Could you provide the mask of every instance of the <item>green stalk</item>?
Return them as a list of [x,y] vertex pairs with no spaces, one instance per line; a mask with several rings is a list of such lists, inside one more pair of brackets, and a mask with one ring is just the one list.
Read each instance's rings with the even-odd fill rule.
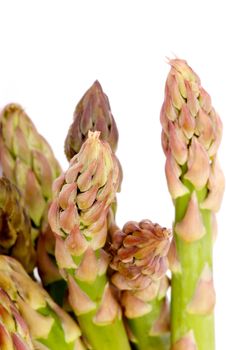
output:
[[[172,342],[173,344],[179,339],[185,335],[188,331],[193,330],[198,350],[212,350],[215,348],[214,325],[214,317],[213,312],[207,315],[193,315],[187,312],[187,307],[194,294],[197,284],[203,269],[206,262],[212,269],[212,259],[213,241],[211,229],[212,221],[211,212],[208,210],[201,210],[204,225],[206,229],[206,233],[204,237],[197,241],[190,243],[185,242],[175,234],[176,243],[178,258],[180,262],[182,273],[173,273],[172,278],[171,311],[171,330]],[[186,211],[190,195],[177,198],[175,205],[175,224],[181,221]],[[197,194],[201,202],[205,198],[206,190],[203,190]]]
[[143,316],[131,319],[127,319],[128,325],[133,335],[135,340],[134,347],[139,350],[168,350],[170,345],[170,339],[169,332],[162,334],[156,335],[150,334],[150,330],[161,313],[163,301],[157,298],[151,302],[150,305],[152,308],[151,312]]
[[81,328],[85,329],[84,336],[88,339],[92,339],[93,349],[110,350],[120,349],[125,350],[130,350],[130,348],[126,334],[121,322],[119,319],[115,319],[112,324],[103,327],[103,329],[93,324],[92,319],[96,312],[91,312],[85,315],[78,317],[79,325],[80,323]]
[[82,282],[76,279],[77,284],[96,305],[94,309],[88,313],[77,315],[77,319],[82,330],[83,334],[88,340],[91,339],[92,341],[92,346],[94,349],[109,350],[129,350],[130,348],[124,326],[122,322],[121,317],[117,317],[109,324],[98,325],[93,322],[97,311],[100,306],[100,303],[104,292],[105,286],[109,283],[105,274],[97,277],[95,281],[91,284],[86,282]]

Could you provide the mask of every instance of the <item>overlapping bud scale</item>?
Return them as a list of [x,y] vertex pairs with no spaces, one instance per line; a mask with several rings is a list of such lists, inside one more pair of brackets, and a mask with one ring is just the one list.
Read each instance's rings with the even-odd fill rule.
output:
[[194,332],[191,330],[188,332],[182,337],[174,344],[172,346],[172,350],[198,350],[198,348],[195,339]]
[[[53,188],[55,198],[51,206],[49,213],[49,218],[50,224],[57,237],[56,254],[60,258],[57,260],[65,259],[64,267],[75,266],[75,263],[68,256],[81,256],[89,247],[94,251],[103,247],[106,241],[107,227],[107,212],[113,200],[118,187],[119,177],[119,172],[115,158],[108,144],[99,139],[99,132],[90,132],[87,140],[82,147],[80,151],[70,162],[69,169],[55,181]],[[89,252],[89,259],[94,259]]]

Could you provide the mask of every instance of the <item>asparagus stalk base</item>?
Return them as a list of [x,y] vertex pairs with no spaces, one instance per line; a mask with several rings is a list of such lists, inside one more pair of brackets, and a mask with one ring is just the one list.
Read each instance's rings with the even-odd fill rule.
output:
[[93,317],[95,316],[95,312],[91,312],[87,314],[79,316],[77,318],[83,334],[86,338],[92,342],[92,349],[111,350],[130,350],[130,348],[125,330],[124,329],[121,320],[117,319],[111,324],[103,326],[98,326],[93,323]]
[[[107,281],[106,274],[97,277],[94,283],[91,284],[86,282],[80,281],[76,279],[77,284],[96,305],[96,308],[89,312],[84,314],[76,315],[78,321],[83,334],[91,346],[92,349],[97,350],[130,350],[130,346],[123,322],[121,316],[117,316],[111,323],[105,324],[96,324],[94,320],[97,313],[98,308],[100,307],[101,301]],[[110,302],[106,307],[109,307],[110,310],[111,308]]]
[[152,311],[151,312],[143,316],[127,320],[130,329],[135,339],[134,348],[138,350],[169,350],[170,346],[170,334],[168,333],[156,335],[151,335],[150,330],[153,325],[158,317],[161,311],[162,305],[163,300],[156,299],[151,302]]

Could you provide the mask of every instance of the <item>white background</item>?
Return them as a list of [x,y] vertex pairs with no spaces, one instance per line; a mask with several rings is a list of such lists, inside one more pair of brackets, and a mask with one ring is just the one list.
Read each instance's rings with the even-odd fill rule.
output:
[[[100,81],[104,90],[109,97],[113,114],[116,120],[120,134],[119,146],[117,153],[124,169],[124,180],[121,193],[118,197],[118,221],[120,225],[130,219],[139,220],[146,218],[170,227],[172,223],[174,210],[167,189],[164,172],[164,157],[161,147],[159,113],[163,99],[164,86],[169,67],[165,58],[177,56],[185,59],[199,75],[206,90],[210,93],[214,105],[226,126],[226,26],[224,1],[141,1],[66,1],[21,1],[0,0],[0,107],[10,102],[18,102],[23,105],[41,133],[48,139],[63,167],[68,166],[63,153],[64,139],[71,121],[75,106],[84,93],[96,79]],[[217,350],[224,350],[225,344],[226,247],[225,216],[226,208],[225,201],[218,216],[219,228],[218,240],[215,246],[215,282],[217,293],[216,320]],[[220,151],[220,159],[226,174],[225,151],[226,147],[225,134]]]

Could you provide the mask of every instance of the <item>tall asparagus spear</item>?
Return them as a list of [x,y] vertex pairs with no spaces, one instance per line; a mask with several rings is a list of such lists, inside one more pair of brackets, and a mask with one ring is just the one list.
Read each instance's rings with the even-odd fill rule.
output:
[[20,261],[23,265],[26,270],[30,273],[32,272],[35,265],[36,257],[35,251],[33,245],[31,234],[31,226],[30,219],[27,214],[23,205],[23,201],[21,196],[16,186],[11,183],[8,179],[2,177],[0,180],[0,253],[10,255],[14,257]]
[[175,213],[174,232],[178,265],[173,274],[172,281],[171,329],[172,333],[172,350],[182,349],[209,350],[214,350],[214,319],[213,312],[215,301],[215,293],[213,284],[212,257],[213,238],[212,234],[214,213],[219,210],[224,188],[224,178],[217,159],[217,151],[220,143],[222,131],[222,125],[219,117],[212,106],[210,95],[203,89],[199,78],[185,61],[178,59],[170,60],[171,69],[167,78],[165,90],[165,98],[161,112],[161,122],[163,127],[162,140],[163,149],[166,155],[166,176],[169,190],[175,206]]
[[[94,83],[84,95],[77,105],[74,114],[74,119],[69,129],[65,142],[65,153],[68,161],[80,151],[81,147],[88,137],[88,131],[100,131],[100,138],[109,143],[113,152],[116,151],[118,140],[118,132],[116,124],[111,112],[108,98],[103,91],[99,82],[95,81]],[[51,230],[47,229],[39,238],[37,251],[38,255],[38,266],[40,275],[43,283],[51,294],[60,305],[62,305],[64,301],[64,296],[65,286],[62,280],[60,279],[58,270],[54,261],[55,241],[52,236]],[[111,206],[111,215],[108,216],[108,225],[110,226],[114,220],[114,216],[116,211],[116,199]],[[120,184],[122,180],[122,170],[119,162],[117,159],[120,171]]]
[[171,232],[168,230],[148,220],[144,220],[139,223],[131,221],[125,224],[122,230],[116,227],[111,228],[111,234],[112,240],[110,250],[112,257],[111,268],[116,271],[112,275],[111,279],[113,283],[121,292],[120,299],[125,311],[125,315],[128,321],[129,328],[132,333],[132,338],[135,342],[136,348],[140,350],[169,350],[169,312],[166,294],[169,282],[165,274],[168,267],[167,255],[170,243]]
[[31,339],[28,327],[15,305],[4,290],[0,288],[0,350],[34,350]]
[[52,229],[56,235],[56,247],[55,252],[58,265],[67,282],[69,291],[69,301],[73,310],[76,314],[83,333],[94,350],[125,350],[130,348],[121,317],[121,310],[113,295],[107,279],[106,272],[108,264],[108,258],[102,249],[106,242],[107,230],[107,215],[110,206],[115,197],[119,182],[119,171],[117,163],[109,145],[105,142],[100,140],[98,132],[90,132],[88,138],[81,148],[80,152],[70,161],[69,169],[55,181],[54,186],[55,197],[49,210],[49,221]]
[[7,293],[18,308],[20,313],[27,324],[32,338],[32,341],[36,349],[44,350],[57,350],[61,349],[68,350],[85,350],[85,348],[81,342],[80,338],[81,332],[74,320],[55,303],[41,286],[30,278],[18,261],[10,257],[0,255],[0,287]]

